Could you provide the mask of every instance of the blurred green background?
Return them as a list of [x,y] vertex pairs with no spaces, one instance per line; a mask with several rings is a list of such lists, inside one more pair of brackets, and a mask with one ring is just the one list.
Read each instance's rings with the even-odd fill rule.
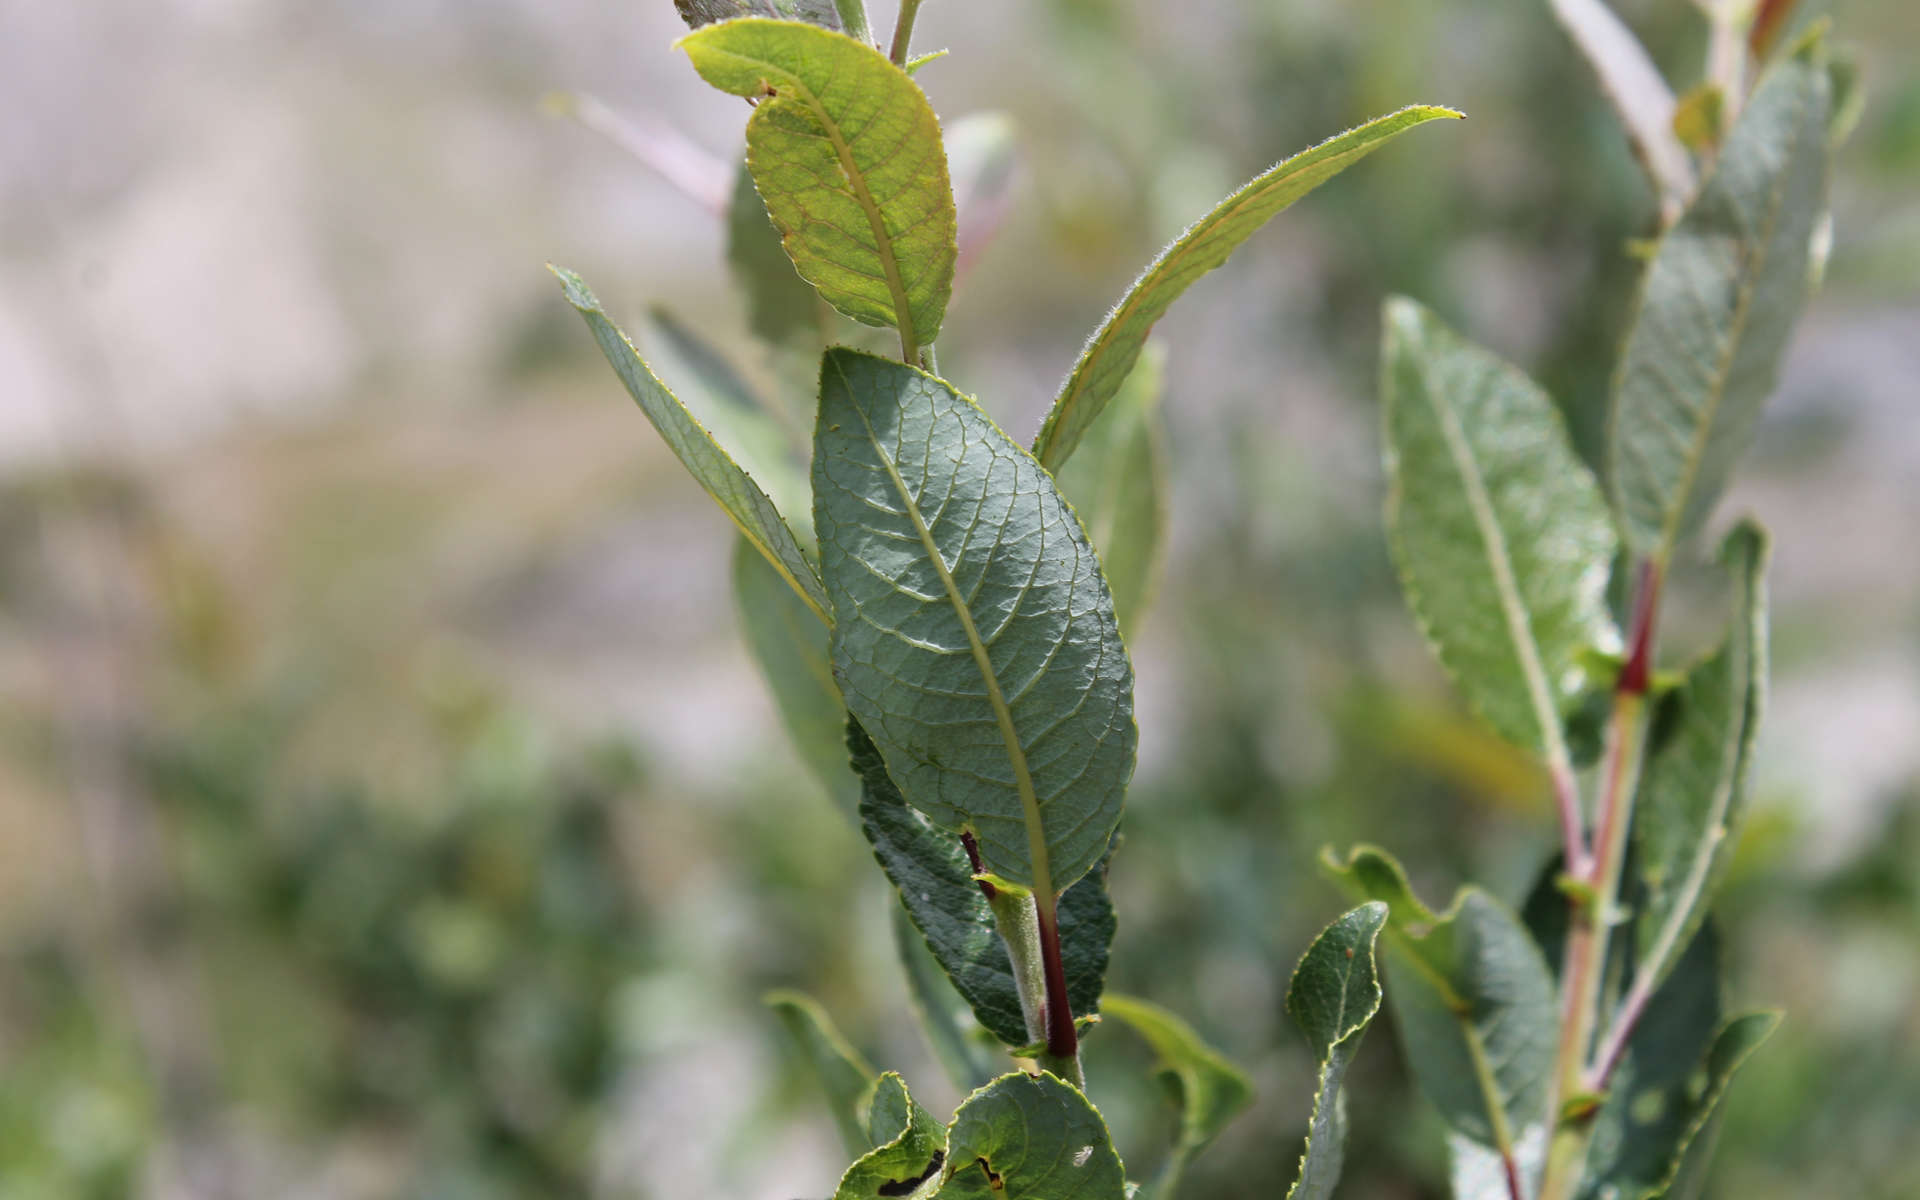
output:
[[[0,1198],[825,1196],[843,1163],[813,1090],[757,1002],[774,985],[814,991],[878,1065],[902,1069],[932,1104],[953,1101],[910,1022],[888,935],[888,892],[858,833],[796,763],[738,639],[729,595],[728,526],[632,409],[543,268],[549,259],[580,269],[629,325],[662,303],[754,365],[712,214],[599,138],[539,112],[544,91],[579,88],[731,160],[745,110],[702,86],[668,43],[682,29],[666,0],[104,0],[9,7],[0,50]],[[941,113],[1010,112],[1023,144],[1010,217],[955,295],[941,365],[1016,434],[1032,429],[1087,333],[1156,248],[1238,182],[1292,150],[1406,102],[1451,103],[1471,119],[1411,135],[1290,211],[1164,321],[1174,502],[1167,582],[1135,654],[1143,755],[1112,880],[1120,919],[1111,984],[1179,1010],[1254,1075],[1261,1098],[1189,1176],[1192,1197],[1274,1197],[1292,1177],[1312,1066],[1280,1007],[1287,972],[1340,901],[1312,865],[1321,844],[1374,839],[1400,852],[1432,900],[1474,877],[1517,902],[1553,837],[1538,778],[1464,718],[1401,608],[1383,548],[1372,362],[1382,295],[1409,292],[1546,381],[1591,447],[1651,205],[1621,134],[1545,3],[1388,0],[927,0],[918,43],[954,51],[919,76]],[[1920,1196],[1920,161],[1920,10],[1908,0],[1834,0],[1837,41],[1862,59],[1869,107],[1836,177],[1834,260],[1733,497],[1776,530],[1776,674],[1751,823],[1725,903],[1731,1004],[1784,1006],[1789,1021],[1734,1090],[1715,1188],[1744,1199]],[[1442,1137],[1379,1031],[1358,1061],[1347,1197],[1443,1196]],[[1089,1041],[1090,1083],[1136,1176],[1155,1166],[1171,1120],[1124,1031]],[[1677,84],[1697,79],[1704,26],[1684,0],[1620,4]],[[1707,590],[1690,625],[1683,587],[1676,655],[1712,630]]]

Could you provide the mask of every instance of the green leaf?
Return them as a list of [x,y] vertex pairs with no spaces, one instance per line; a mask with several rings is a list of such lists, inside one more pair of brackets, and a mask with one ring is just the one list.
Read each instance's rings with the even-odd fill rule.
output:
[[823,621],[827,620],[828,604],[820,578],[776,506],[651,371],[626,336],[608,319],[597,300],[578,275],[557,267],[549,267],[561,282],[567,299],[580,312],[623,384],[673,452],[787,583]]
[[815,517],[831,609],[840,620],[832,639],[833,660],[849,709],[872,738],[904,798],[943,830],[975,834],[985,869],[1050,900],[1104,857],[1119,818],[1135,752],[1131,671],[1094,552],[1050,477],[973,403],[939,379],[902,364],[844,348],[826,354],[813,466]]
[[906,975],[910,1000],[929,1046],[956,1088],[967,1093],[991,1081],[1001,1063],[996,1065],[968,1014],[968,1007],[948,981],[944,969],[902,905],[892,906],[892,930],[896,951]]
[[744,638],[775,702],[775,708],[797,753],[833,799],[852,814],[858,787],[848,776],[845,747],[845,707],[831,671],[826,628],[744,538],[737,540],[732,565],[734,592]]
[[1396,297],[1384,309],[1383,383],[1388,496],[1385,519],[1406,598],[1435,651],[1476,712],[1506,740],[1564,762],[1563,714],[1581,687],[1583,650],[1618,642],[1604,598],[1616,539],[1600,489],[1573,449],[1557,407],[1527,376],[1447,329],[1428,309]]
[[1728,536],[1721,552],[1739,596],[1730,633],[1718,652],[1688,672],[1685,686],[1662,696],[1650,726],[1649,749],[1634,812],[1635,863],[1644,891],[1638,923],[1639,969],[1656,987],[1705,919],[1712,895],[1730,858],[1746,797],[1747,778],[1764,701],[1768,654],[1767,606],[1764,574],[1768,555],[1768,538],[1758,526],[1745,521]]
[[824,309],[818,293],[795,269],[743,162],[727,211],[727,258],[735,280],[745,297],[749,329],[771,346],[811,346],[816,354],[824,340]]
[[1417,105],[1375,119],[1284,160],[1236,191],[1174,241],[1146,270],[1090,340],[1056,400],[1036,440],[1033,452],[1050,471],[1058,472],[1130,373],[1154,324],[1188,288],[1204,274],[1224,264],[1234,251],[1280,211],[1407,129],[1437,118],[1459,118],[1464,114],[1445,108]]
[[1356,847],[1344,863],[1327,850],[1321,860],[1331,875],[1358,898],[1385,901],[1389,907],[1387,972],[1388,990],[1403,1048],[1417,1084],[1457,1131],[1493,1149],[1508,1163],[1519,1163],[1522,1144],[1538,1135],[1556,1049],[1558,1014],[1552,975],[1532,937],[1508,909],[1477,888],[1462,888],[1445,914],[1435,914],[1414,896],[1399,863],[1375,847]]
[[1637,155],[1652,181],[1664,212],[1671,218],[1694,190],[1693,162],[1674,130],[1676,101],[1672,91],[1638,39],[1603,0],[1551,0],[1555,14],[1588,61],[1624,125]]
[[1815,44],[1769,69],[1725,140],[1714,171],[1677,225],[1661,239],[1646,275],[1617,378],[1608,434],[1610,483],[1626,541],[1636,554],[1664,564],[1675,545],[1698,529],[1725,488],[1737,459],[1745,452],[1808,290],[1810,245],[1824,206],[1830,157],[1828,143],[1829,79]]
[[825,1011],[811,997],[796,991],[782,989],[767,993],[762,1001],[774,1011],[793,1044],[813,1070],[827,1098],[830,1112],[849,1154],[859,1156],[872,1147],[866,1132],[870,1098],[874,1092],[877,1073],[846,1041]]
[[1314,941],[1294,971],[1286,1001],[1287,1010],[1313,1045],[1319,1068],[1314,1106],[1297,1179],[1288,1194],[1289,1200],[1325,1200],[1332,1196],[1343,1167],[1346,1132],[1346,1109],[1343,1091],[1344,1077],[1366,1027],[1379,1010],[1383,993],[1376,973],[1375,944],[1390,915],[1388,905],[1375,900],[1354,909],[1330,924]]
[[1164,355],[1151,343],[1115,398],[1089,430],[1076,455],[1057,475],[1058,486],[1075,508],[1098,551],[1124,637],[1135,636],[1149,604],[1160,566],[1168,487],[1163,427],[1159,410]]
[[865,324],[894,326],[901,334],[904,357],[912,359],[937,337],[951,288],[956,251],[955,212],[938,122],[919,86],[875,49],[838,33],[790,22],[749,19],[708,26],[680,40],[703,79],[723,91],[758,100],[747,128],[748,168],[796,268],[836,309]]
[[1030,1076],[1016,1073],[1004,1076],[971,1096],[960,1107],[949,1129],[945,1182],[937,1194],[940,1200],[1125,1200],[1124,1172],[1102,1117],[1076,1088],[1051,1075]]
[[1694,1104],[1674,1162],[1665,1176],[1639,1196],[1637,1200],[1660,1200],[1698,1196],[1713,1149],[1712,1130],[1719,1117],[1721,1102],[1731,1081],[1755,1051],[1771,1036],[1781,1022],[1781,1013],[1771,1011],[1745,1014],[1728,1022],[1715,1039],[1704,1066],[1704,1087]]
[[836,30],[843,28],[834,0],[674,0],[676,9],[690,28],[698,28],[716,22],[743,17],[764,17],[801,21]]
[[[1126,1023],[1148,1042],[1158,1057],[1158,1069],[1176,1079],[1182,1121],[1173,1154],[1184,1162],[1203,1148],[1253,1101],[1253,1088],[1246,1075],[1209,1046],[1191,1026],[1167,1010],[1136,997],[1110,993],[1102,1004],[1102,1016]],[[1155,1191],[1158,1200],[1166,1200],[1165,1188]]]
[[[958,836],[935,828],[905,803],[877,751],[856,720],[847,725],[847,744],[854,771],[862,782],[861,824],[885,873],[897,888],[904,908],[928,948],[983,1027],[1008,1046],[1019,1047],[1033,1040],[1026,1025],[1012,962]],[[1102,869],[1094,869],[1068,889],[1058,905],[1059,932],[1070,1010],[1084,1017],[1099,1010],[1115,920]]]
[[867,1135],[874,1149],[858,1158],[841,1178],[833,1200],[877,1200],[930,1197],[938,1187],[948,1131],[911,1097],[901,1077],[891,1071],[880,1078],[874,1090],[867,1123]]

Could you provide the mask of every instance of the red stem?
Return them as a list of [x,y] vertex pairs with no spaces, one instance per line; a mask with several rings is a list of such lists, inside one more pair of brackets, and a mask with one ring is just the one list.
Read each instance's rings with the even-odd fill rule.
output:
[[1077,1056],[1077,1034],[1069,1002],[1053,898],[1035,896],[1046,990],[1045,1014],[1048,1056],[1070,1061]]

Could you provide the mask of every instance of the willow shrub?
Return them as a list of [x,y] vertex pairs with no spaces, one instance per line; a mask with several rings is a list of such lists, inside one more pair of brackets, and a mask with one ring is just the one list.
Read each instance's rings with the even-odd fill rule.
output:
[[[1154,1048],[1183,1108],[1175,1145],[1150,1190],[1170,1200],[1184,1167],[1251,1099],[1247,1080],[1176,1016],[1141,999],[1102,993],[1114,918],[1106,884],[1135,757],[1134,680],[1125,640],[1146,605],[1163,530],[1153,325],[1187,289],[1292,202],[1406,131],[1460,113],[1423,105],[1383,116],[1278,163],[1206,213],[1148,267],[1089,340],[1033,443],[1023,446],[938,371],[935,350],[955,279],[960,227],[943,128],[913,77],[911,0],[883,52],[858,0],[680,0],[691,33],[678,43],[707,84],[750,102],[745,159],[728,213],[729,257],[756,332],[790,379],[818,363],[808,438],[691,332],[666,322],[662,339],[711,399],[704,424],[662,383],[576,274],[555,270],[619,377],[672,450],[739,527],[734,581],[749,641],[803,757],[847,797],[898,897],[897,945],[935,1056],[969,1097],[944,1119],[916,1104],[906,1081],[861,1062],[814,1001],[792,992],[768,1000],[818,1074],[850,1160],[834,1200],[878,1197],[1121,1200],[1135,1192],[1081,1074],[1081,1040],[1097,1016],[1132,1028]],[[1734,609],[1720,649],[1683,669],[1656,660],[1663,579],[1699,533],[1745,447],[1818,264],[1829,157],[1847,111],[1817,30],[1765,63],[1781,6],[1715,25],[1709,81],[1678,99],[1600,0],[1554,0],[1618,108],[1657,191],[1662,218],[1616,377],[1605,470],[1597,477],[1574,452],[1551,396],[1407,298],[1387,302],[1382,376],[1391,539],[1410,609],[1471,706],[1498,735],[1539,757],[1555,794],[1565,846],[1520,914],[1471,886],[1436,914],[1383,849],[1323,854],[1326,869],[1362,903],[1330,924],[1299,960],[1285,1003],[1319,1059],[1310,1129],[1290,1197],[1330,1196],[1341,1170],[1346,1064],[1386,995],[1415,1081],[1448,1122],[1458,1197],[1681,1195],[1697,1184],[1712,1117],[1730,1078],[1778,1020],[1772,1013],[1722,1017],[1710,902],[1739,818],[1767,674],[1766,533],[1742,522],[1720,544]],[[1004,128],[957,121],[948,137],[973,183],[990,171]],[[897,335],[897,355],[833,345],[836,313]],[[1570,725],[1605,711],[1603,746],[1583,761]]]

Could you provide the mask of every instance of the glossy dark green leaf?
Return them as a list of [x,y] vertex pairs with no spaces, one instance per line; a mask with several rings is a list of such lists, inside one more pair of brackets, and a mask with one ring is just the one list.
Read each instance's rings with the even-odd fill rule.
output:
[[1346,1109],[1343,1087],[1345,1074],[1368,1024],[1379,1011],[1382,995],[1375,959],[1376,943],[1390,913],[1386,903],[1372,900],[1337,919],[1316,938],[1293,973],[1286,1002],[1287,1010],[1312,1044],[1319,1067],[1313,1110],[1296,1182],[1288,1194],[1289,1200],[1329,1200],[1345,1165]]
[[[1158,1057],[1158,1068],[1177,1079],[1181,1125],[1172,1154],[1184,1161],[1198,1152],[1253,1101],[1253,1089],[1245,1074],[1209,1046],[1191,1026],[1167,1010],[1136,997],[1109,994],[1102,1003],[1102,1016],[1128,1024],[1151,1046]],[[1164,1187],[1155,1191],[1155,1200],[1167,1200]]]
[[1398,297],[1384,309],[1383,392],[1388,476],[1387,527],[1406,598],[1436,652],[1474,709],[1506,740],[1564,761],[1563,712],[1582,685],[1581,654],[1591,647],[1618,644],[1604,599],[1616,538],[1599,486],[1572,448],[1559,412],[1549,397],[1519,371],[1454,334],[1425,308]]
[[860,1156],[872,1147],[867,1135],[867,1118],[878,1073],[848,1043],[821,1006],[810,997],[797,991],[778,990],[768,993],[762,1001],[773,1010],[792,1043],[812,1069],[826,1097],[827,1106],[850,1156]]
[[690,27],[696,29],[715,22],[744,17],[761,17],[802,21],[839,31],[843,25],[834,0],[674,0],[675,8]]
[[1510,911],[1478,888],[1462,888],[1445,914],[1435,914],[1415,897],[1398,862],[1376,848],[1361,846],[1343,862],[1327,851],[1321,859],[1331,875],[1358,898],[1385,901],[1390,911],[1386,932],[1388,993],[1403,1049],[1418,1085],[1457,1131],[1495,1151],[1504,1161],[1518,1163],[1521,1149],[1541,1125],[1556,1049],[1558,1014],[1553,979],[1535,941]]
[[1134,637],[1150,602],[1161,564],[1168,486],[1163,423],[1160,410],[1164,355],[1150,343],[1112,402],[1090,428],[1075,455],[1057,474],[1057,484],[1076,510],[1100,556],[1123,636]]
[[831,609],[838,619],[832,642],[835,671],[850,710],[873,740],[906,801],[947,832],[973,831],[986,871],[1049,899],[1091,869],[1108,851],[1135,758],[1131,671],[1093,548],[1048,475],[974,404],[939,379],[891,360],[837,348],[826,355],[813,467],[815,516]]
[[831,672],[827,629],[744,538],[736,541],[732,567],[734,593],[744,638],[774,700],[777,713],[797,753],[833,799],[851,815],[858,797],[858,783],[848,773],[845,746],[845,707]]
[[840,1180],[833,1200],[897,1200],[931,1196],[938,1189],[948,1131],[911,1097],[899,1075],[890,1072],[881,1076],[875,1088],[867,1119],[867,1136],[874,1148],[857,1159]]
[[1736,461],[1746,450],[1809,288],[1810,243],[1825,207],[1829,161],[1829,78],[1816,40],[1768,70],[1728,134],[1711,175],[1676,226],[1661,239],[1646,274],[1617,377],[1609,430],[1609,479],[1626,541],[1636,554],[1664,563],[1675,545],[1699,528],[1724,490]]
[[1103,1118],[1075,1087],[1051,1075],[1030,1076],[1014,1072],[973,1094],[959,1109],[949,1129],[945,1182],[937,1194],[940,1200],[1125,1200],[1124,1173]]
[[744,535],[822,621],[827,621],[828,605],[819,575],[773,501],[655,376],[627,337],[608,319],[596,298],[576,274],[554,267],[567,298],[582,315],[617,375],[666,443],[695,478],[724,509]]
[[1129,375],[1155,323],[1199,277],[1224,264],[1234,251],[1277,214],[1320,185],[1408,129],[1434,119],[1462,117],[1458,111],[1430,106],[1413,106],[1373,120],[1286,159],[1237,190],[1175,240],[1137,280],[1089,342],[1053,406],[1034,444],[1034,453],[1049,470],[1058,472]]
[[[934,957],[984,1028],[1010,1047],[1031,1043],[1009,955],[960,841],[954,834],[935,828],[904,802],[879,754],[856,721],[848,723],[847,743],[855,773],[861,780],[860,818],[880,865],[899,891],[903,907]],[[1087,873],[1061,897],[1057,910],[1070,1009],[1079,1018],[1099,1012],[1115,919],[1101,867]]]
[[725,92],[758,100],[747,127],[748,169],[796,268],[832,306],[858,321],[900,329],[904,357],[913,358],[937,337],[951,289],[956,251],[955,211],[938,121],[919,86],[875,49],[841,34],[793,22],[747,19],[706,26],[680,40],[703,79]]
[[1753,523],[1743,523],[1730,534],[1721,552],[1738,594],[1733,623],[1724,644],[1709,658],[1688,671],[1685,685],[1661,697],[1651,725],[1648,752],[1634,812],[1634,862],[1644,891],[1637,922],[1640,972],[1656,987],[1705,919],[1712,895],[1731,855],[1746,799],[1748,773],[1764,701],[1768,662],[1766,582],[1767,535]]

